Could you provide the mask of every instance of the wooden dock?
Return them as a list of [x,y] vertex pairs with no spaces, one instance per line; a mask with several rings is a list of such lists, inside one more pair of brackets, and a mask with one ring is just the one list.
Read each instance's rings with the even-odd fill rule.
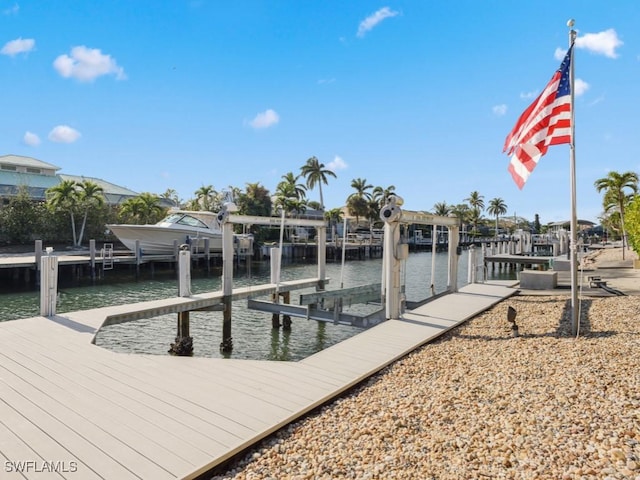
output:
[[[340,343],[298,362],[259,361],[115,353],[93,345],[92,341],[99,327],[107,321],[128,314],[123,306],[76,312],[50,317],[37,317],[0,323],[0,460],[3,479],[193,479],[204,473],[367,378],[401,357],[515,293],[508,285],[484,283],[467,285],[458,292],[445,295],[403,315],[400,320],[388,320]],[[189,297],[128,306],[128,312],[180,307]]]

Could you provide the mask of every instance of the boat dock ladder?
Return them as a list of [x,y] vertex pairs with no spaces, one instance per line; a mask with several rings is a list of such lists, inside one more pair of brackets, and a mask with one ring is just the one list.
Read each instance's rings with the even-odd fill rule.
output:
[[103,260],[102,264],[103,270],[112,270],[114,261],[113,258],[114,255],[113,250],[113,243],[105,243],[101,251],[101,255]]

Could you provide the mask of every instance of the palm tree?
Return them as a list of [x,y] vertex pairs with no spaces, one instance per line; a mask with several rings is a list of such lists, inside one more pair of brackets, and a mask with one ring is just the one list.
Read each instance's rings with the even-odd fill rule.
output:
[[171,202],[175,207],[179,207],[181,203],[177,191],[173,189],[169,188],[165,191],[165,192],[160,195],[160,198]]
[[286,173],[288,174],[283,175],[281,183],[288,184],[286,190],[293,193],[294,197],[299,200],[303,200],[306,198],[306,194],[307,188],[304,184],[298,183],[299,178],[300,180],[301,175],[296,176],[291,172]]
[[391,195],[395,193],[395,186],[391,185],[386,188],[379,186],[374,187],[372,193],[372,197],[379,205],[381,209],[386,203],[387,198]]
[[167,211],[160,205],[160,197],[154,194],[148,192],[144,192],[139,195],[128,199],[120,205],[120,215],[129,223],[150,224],[157,223]]
[[210,211],[217,193],[213,186],[209,185],[205,186],[204,185],[198,189],[194,192],[197,202],[202,209],[206,211]]
[[369,208],[369,201],[371,198],[371,194],[367,191],[373,188],[373,186],[367,183],[366,179],[360,178],[352,180],[351,185],[356,191],[347,198],[347,207],[350,214],[356,216],[356,225],[359,221],[359,216],[365,216],[366,218]]
[[282,208],[287,213],[295,212],[300,213],[304,211],[306,207],[306,204],[303,197],[299,197],[296,185],[286,181],[281,181],[276,188],[275,197],[273,202],[273,206]]
[[[457,217],[461,222],[463,238],[467,236],[466,227],[470,222],[473,217],[473,210],[466,203],[462,203],[451,207],[451,213]],[[466,241],[466,238],[463,239]]]
[[47,206],[54,211],[65,211],[69,213],[70,217],[72,232],[72,237],[73,245],[76,246],[76,229],[74,212],[77,207],[79,196],[76,182],[72,180],[64,180],[57,185],[46,190]]
[[447,216],[450,212],[451,214],[452,207],[445,202],[447,201],[442,201],[444,202],[438,202],[434,204],[433,211],[434,215],[443,216]]
[[480,195],[478,191],[472,191],[469,196],[464,201],[468,202],[474,212],[471,216],[471,220],[473,227],[474,234],[477,230],[477,224],[481,218],[482,210],[483,212],[485,207],[484,200],[484,196]]
[[[446,201],[438,202],[434,205],[433,210],[433,214],[439,216],[447,216],[451,213],[452,207],[446,203]],[[444,227],[438,225],[436,228],[437,235],[437,239],[432,239],[432,250],[438,242],[438,238],[440,238],[439,231],[444,230]]]
[[319,161],[314,155],[308,159],[305,165],[301,167],[301,175],[306,178],[306,188],[313,189],[317,184],[319,188],[321,210],[324,210],[324,204],[322,190],[322,184],[328,185],[328,177],[331,176],[337,178],[336,174],[333,171],[326,169],[324,164],[319,162]]
[[506,214],[507,210],[507,206],[503,199],[499,197],[495,197],[489,201],[489,206],[486,211],[491,215],[495,215],[496,218],[495,223],[495,235],[497,239],[498,233],[498,220],[500,215]]
[[[605,212],[609,212],[618,211],[620,222],[620,227],[622,234],[622,259],[625,259],[626,230],[624,220],[625,207],[631,200],[638,191],[638,186],[639,178],[637,173],[629,171],[621,174],[612,170],[606,177],[597,180],[593,183],[598,192],[605,191],[603,202]],[[624,189],[630,189],[633,193],[627,194]]]
[[341,208],[334,208],[324,212],[324,219],[328,221],[329,228],[332,233],[332,240],[335,241],[334,234],[337,228],[337,225],[343,221],[342,213],[343,213]]
[[88,213],[93,208],[102,206],[105,202],[104,195],[104,189],[96,183],[90,180],[86,180],[75,185],[79,188],[78,195],[79,203],[84,210],[84,214],[82,223],[76,246],[80,246],[81,245],[85,229]]
[[272,208],[270,195],[268,190],[258,182],[256,183],[247,183],[244,193],[240,192],[238,196],[238,202],[239,212],[244,215],[266,216],[270,216]]

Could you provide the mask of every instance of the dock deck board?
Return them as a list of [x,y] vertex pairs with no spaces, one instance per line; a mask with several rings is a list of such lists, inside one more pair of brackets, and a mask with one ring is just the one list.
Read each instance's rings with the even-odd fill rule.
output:
[[111,352],[91,343],[98,329],[111,315],[127,315],[127,310],[150,311],[156,308],[179,308],[187,299],[176,299],[62,314],[51,318],[37,317],[0,323],[0,456],[5,466],[32,460],[38,468],[46,462],[62,462],[67,468],[74,461],[77,468],[59,472],[5,471],[3,478],[113,479],[142,478],[167,479],[194,478],[345,391],[415,349],[516,292],[506,285],[473,284],[404,313],[401,319],[386,321],[298,362],[287,362],[160,356]]

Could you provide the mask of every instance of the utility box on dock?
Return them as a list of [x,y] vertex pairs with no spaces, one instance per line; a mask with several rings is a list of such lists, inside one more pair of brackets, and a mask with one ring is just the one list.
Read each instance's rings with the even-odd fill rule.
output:
[[557,288],[557,271],[526,270],[520,271],[520,288],[534,290],[551,290]]

